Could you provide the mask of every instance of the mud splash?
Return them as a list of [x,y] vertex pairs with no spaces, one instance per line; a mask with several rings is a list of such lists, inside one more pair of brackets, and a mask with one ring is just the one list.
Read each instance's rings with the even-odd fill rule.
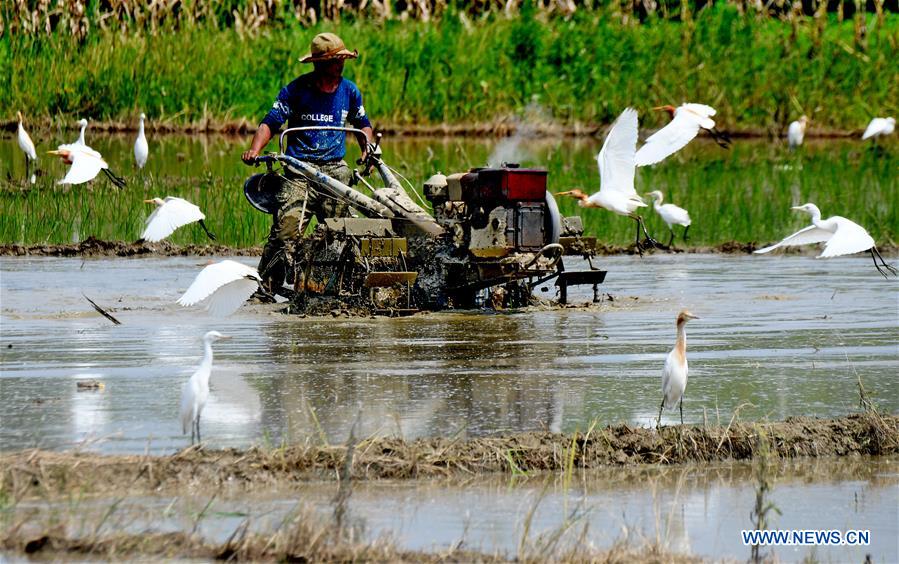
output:
[[[571,464],[578,468],[593,468],[608,465],[666,464],[753,459],[758,448],[760,432],[764,432],[773,455],[783,458],[860,455],[886,455],[899,453],[899,416],[869,412],[834,419],[790,418],[782,422],[748,424],[735,422],[725,427],[688,426],[653,429],[618,425],[572,434],[535,433],[464,440],[438,438],[407,441],[396,438],[377,438],[362,440],[355,445],[351,471],[353,479],[394,479],[442,477],[457,474],[555,472]],[[344,466],[347,450],[344,446],[299,445],[274,449],[214,450],[192,447],[170,456],[111,456],[80,452],[62,453],[34,450],[0,455],[0,489],[9,500],[60,495],[67,491],[110,494],[166,491],[187,487],[217,488],[225,486],[251,489],[314,479],[334,479]]]

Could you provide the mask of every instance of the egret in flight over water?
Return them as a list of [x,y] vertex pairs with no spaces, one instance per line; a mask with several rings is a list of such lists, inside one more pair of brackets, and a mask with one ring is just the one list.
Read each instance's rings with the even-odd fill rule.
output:
[[205,216],[199,207],[181,198],[173,197],[167,197],[163,200],[159,197],[143,201],[146,203],[154,203],[157,207],[146,221],[146,227],[141,238],[150,242],[157,242],[166,238],[179,228],[190,223],[197,222],[209,238],[214,241],[216,237],[207,227],[204,222]]
[[794,149],[803,144],[805,134],[809,120],[808,116],[803,115],[796,121],[791,122],[789,125],[787,135],[789,148]]
[[183,385],[180,406],[180,417],[183,433],[187,434],[189,425],[191,434],[191,444],[194,444],[194,436],[198,443],[201,442],[200,429],[200,417],[209,396],[209,383],[212,367],[213,356],[212,343],[218,340],[230,338],[216,331],[209,331],[203,336],[204,348],[204,355],[200,365],[188,381]]
[[135,161],[138,168],[141,169],[145,166],[148,159],[149,150],[144,128],[145,114],[141,112],[140,117],[138,135],[134,145],[134,151]]
[[[802,206],[793,207],[790,209],[807,213],[811,216],[812,224],[787,237],[778,243],[755,251],[756,254],[764,254],[783,246],[795,246],[825,242],[824,251],[816,258],[825,258],[853,254],[865,251],[870,253],[877,269],[886,278],[887,272],[897,275],[897,269],[886,263],[876,248],[874,240],[863,227],[841,216],[835,216],[822,220],[819,208],[810,202]],[[881,264],[876,261],[879,257]]]
[[672,409],[679,404],[681,424],[683,426],[683,397],[687,383],[688,371],[688,363],[686,355],[686,336],[685,325],[691,319],[700,319],[685,309],[678,314],[676,320],[677,336],[675,345],[666,358],[662,374],[662,386],[663,396],[657,421],[657,429],[660,425],[662,410],[666,407]]
[[232,260],[223,261],[206,266],[198,275],[186,292],[177,300],[178,304],[186,307],[198,304],[206,307],[210,314],[217,316],[226,316],[235,312],[260,286],[261,279],[256,269]]
[[686,244],[687,238],[687,233],[691,224],[691,220],[688,211],[671,203],[663,204],[663,195],[661,191],[653,191],[646,194],[653,199],[653,205],[654,209],[667,225],[671,234],[668,246],[672,246],[675,236],[673,225],[679,225],[684,226],[683,240]]
[[661,106],[652,109],[666,111],[673,117],[672,121],[649,137],[641,148],[637,151],[635,159],[636,166],[640,167],[658,163],[687,145],[703,129],[708,130],[717,143],[724,148],[728,147],[730,140],[726,135],[716,129],[714,120],[710,118],[716,114],[715,109],[708,105],[692,103],[686,103],[676,108],[670,105]]
[[79,184],[93,180],[101,170],[117,188],[125,188],[125,181],[110,171],[108,165],[99,152],[88,146],[85,142],[85,131],[88,121],[82,118],[79,122],[81,129],[78,139],[74,143],[58,145],[58,149],[47,153],[60,156],[64,163],[71,165],[66,175],[58,184]]
[[36,181],[36,174],[30,174],[30,169],[31,163],[37,161],[37,155],[34,143],[26,131],[23,126],[23,117],[21,112],[17,112],[18,121],[17,138],[18,145],[25,155],[26,161],[26,176],[33,185]]
[[867,127],[862,137],[863,140],[891,134],[894,132],[896,120],[892,117],[882,118],[873,118]]
[[559,193],[559,195],[567,195],[578,199],[581,207],[602,208],[635,220],[637,227],[635,242],[638,252],[642,255],[642,244],[640,240],[641,229],[647,240],[654,245],[658,244],[647,232],[641,216],[636,213],[639,208],[648,206],[636,192],[634,186],[636,145],[638,134],[638,115],[635,109],[627,107],[612,125],[601,150],[597,156],[597,161],[600,177],[600,190],[590,196],[577,189]]

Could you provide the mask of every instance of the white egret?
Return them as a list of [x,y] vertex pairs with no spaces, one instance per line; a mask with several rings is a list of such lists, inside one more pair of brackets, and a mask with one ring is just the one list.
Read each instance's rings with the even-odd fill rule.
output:
[[708,105],[692,103],[686,103],[676,108],[670,105],[661,106],[652,109],[667,111],[673,118],[670,123],[649,137],[641,148],[637,151],[635,159],[636,166],[640,167],[658,163],[687,145],[692,139],[696,137],[701,129],[707,129],[718,144],[727,149],[730,140],[726,135],[715,129],[715,122],[710,118],[716,114],[716,110]]
[[146,164],[148,158],[149,150],[144,128],[145,114],[141,112],[138,135],[134,145],[134,151],[135,161],[139,169],[143,169]]
[[636,242],[637,250],[642,255],[642,245],[640,239],[641,228],[648,241],[654,245],[658,244],[647,232],[641,216],[636,213],[637,208],[648,206],[636,192],[634,186],[635,166],[634,161],[638,132],[638,122],[637,111],[627,107],[612,125],[601,150],[597,156],[597,161],[600,177],[600,191],[590,196],[577,189],[558,193],[579,199],[579,207],[599,207],[633,219],[637,222]]
[[64,163],[71,165],[69,170],[63,180],[59,181],[58,184],[80,184],[94,179],[101,170],[117,188],[121,189],[125,187],[124,179],[114,174],[99,152],[88,146],[85,142],[85,131],[88,124],[86,118],[78,121],[81,129],[78,139],[74,143],[58,145],[58,149],[47,153],[60,156]]
[[150,242],[157,242],[169,236],[177,229],[190,223],[197,222],[211,240],[216,240],[215,236],[207,227],[204,222],[205,216],[199,207],[182,198],[170,197],[163,199],[157,197],[149,200],[144,200],[145,203],[154,203],[157,207],[146,221],[146,227],[141,238]]
[[183,433],[187,434],[189,425],[191,434],[191,444],[193,444],[195,435],[197,443],[201,442],[200,427],[200,417],[209,396],[209,379],[211,374],[213,357],[212,343],[218,340],[230,338],[216,331],[209,331],[203,336],[204,348],[204,356],[198,368],[187,382],[183,385],[180,406],[180,417]]
[[[812,224],[787,237],[778,243],[755,251],[756,254],[764,254],[783,246],[795,246],[825,242],[824,251],[816,258],[825,258],[853,254],[869,250],[876,268],[883,276],[888,277],[885,269],[896,276],[898,270],[886,263],[876,248],[874,240],[863,227],[841,216],[833,216],[822,221],[820,209],[810,202],[802,206],[795,206],[790,209],[807,213],[811,216]],[[882,264],[882,268],[877,261],[878,257]]]
[[685,325],[691,319],[700,319],[685,309],[678,314],[676,320],[677,336],[675,346],[667,355],[662,374],[662,386],[663,396],[657,421],[657,429],[660,425],[662,411],[666,406],[672,410],[675,405],[679,405],[681,422],[683,426],[683,395],[686,387],[688,374],[688,363],[686,355],[686,336]]
[[34,143],[23,127],[23,117],[21,112],[17,112],[18,122],[17,137],[17,141],[20,148],[24,153],[26,158],[26,176],[33,185],[36,180],[36,176],[30,173],[30,166],[32,161],[37,161],[37,155]]
[[886,118],[873,118],[867,127],[861,138],[864,140],[894,133],[896,121],[894,117],[888,117]]
[[124,188],[125,181],[111,172],[106,162],[99,153],[88,146],[75,144],[61,146],[56,150],[47,153],[60,156],[65,163],[71,165],[66,175],[58,184],[80,184],[94,179],[101,170],[117,188]]
[[259,287],[261,279],[256,269],[232,260],[223,261],[206,266],[198,275],[186,292],[176,302],[185,307],[197,304],[205,306],[211,315],[218,316],[226,316],[235,312]]
[[653,205],[654,209],[667,225],[671,234],[668,246],[671,246],[675,237],[673,226],[678,225],[684,226],[683,240],[686,244],[687,238],[687,233],[691,224],[691,220],[688,211],[671,203],[663,204],[663,195],[661,191],[653,191],[646,194],[653,199]]
[[807,116],[803,115],[796,121],[791,122],[789,125],[787,135],[789,148],[794,149],[803,144],[805,134],[809,120]]

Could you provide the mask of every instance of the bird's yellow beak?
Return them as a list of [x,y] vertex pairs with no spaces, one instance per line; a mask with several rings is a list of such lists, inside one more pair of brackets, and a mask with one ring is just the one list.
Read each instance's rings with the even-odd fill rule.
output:
[[653,111],[663,111],[667,108],[664,106],[660,106],[651,108]]
[[686,316],[687,317],[691,319],[700,319],[700,317],[692,314],[687,313]]
[[155,203],[154,200],[148,199],[143,200],[144,203]]
[[792,209],[791,210],[799,211],[803,211],[801,206],[794,206],[790,208]]
[[61,155],[62,153],[61,151],[55,150],[50,150],[52,151],[48,151],[47,154],[57,155]]

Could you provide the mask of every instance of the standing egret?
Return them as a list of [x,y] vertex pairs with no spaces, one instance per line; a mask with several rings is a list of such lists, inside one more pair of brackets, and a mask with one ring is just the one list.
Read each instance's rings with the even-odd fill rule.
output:
[[147,219],[146,226],[141,238],[150,242],[157,242],[169,236],[177,229],[190,223],[197,222],[211,240],[216,240],[215,236],[207,227],[204,222],[205,216],[199,207],[181,198],[173,197],[167,197],[163,200],[157,197],[143,202],[156,204],[157,208]]
[[185,307],[200,304],[206,307],[210,314],[217,316],[226,316],[235,312],[259,287],[261,279],[256,269],[232,260],[224,260],[205,267],[198,275],[186,292],[176,302]]
[[203,336],[204,348],[204,356],[198,368],[187,382],[183,385],[180,406],[180,417],[183,433],[186,434],[190,425],[191,439],[191,444],[194,444],[194,436],[198,443],[201,442],[200,427],[200,417],[209,395],[209,380],[211,373],[213,356],[212,343],[217,340],[230,338],[216,331],[209,331]]
[[149,152],[148,143],[145,134],[144,124],[145,118],[145,114],[141,112],[138,135],[134,145],[134,151],[135,161],[139,169],[143,169],[147,161]]
[[676,320],[677,336],[675,346],[667,355],[662,374],[662,386],[663,396],[657,421],[657,429],[660,425],[661,416],[664,406],[672,410],[677,403],[680,410],[681,425],[683,425],[683,395],[686,387],[688,374],[688,363],[686,355],[686,335],[685,326],[689,319],[700,319],[685,309],[678,314]]
[[886,118],[873,118],[867,127],[861,138],[864,140],[894,133],[896,120],[892,117],[888,117]]
[[25,130],[22,123],[23,117],[21,112],[17,112],[18,122],[17,139],[20,149],[24,152],[26,160],[26,176],[33,185],[36,180],[36,175],[30,174],[30,166],[32,161],[37,161],[37,156],[35,146],[29,135]]
[[730,140],[727,136],[716,129],[714,120],[710,118],[716,114],[715,109],[707,105],[691,103],[686,103],[677,108],[670,105],[657,107],[652,109],[667,111],[673,118],[671,122],[648,138],[644,144],[636,153],[635,164],[639,167],[658,163],[687,145],[692,139],[696,137],[701,129],[707,129],[720,146],[727,148]]
[[675,236],[673,225],[679,225],[684,226],[683,240],[686,244],[687,238],[687,233],[691,224],[691,220],[688,211],[671,203],[663,204],[663,195],[661,191],[653,191],[646,194],[653,199],[653,205],[654,209],[667,225],[671,234],[668,245],[670,248],[673,243]]
[[597,156],[597,161],[600,177],[600,191],[590,196],[577,189],[558,193],[579,199],[579,207],[599,207],[634,219],[637,224],[635,244],[642,257],[642,245],[640,239],[641,228],[650,244],[658,245],[647,232],[641,216],[635,213],[638,208],[647,206],[634,189],[635,164],[634,159],[638,134],[638,119],[636,110],[627,107],[612,125],[601,150]]
[[[896,276],[898,270],[886,263],[876,248],[874,240],[863,227],[841,216],[833,216],[825,220],[821,220],[821,213],[818,207],[810,202],[802,206],[795,206],[790,209],[807,213],[811,216],[812,224],[787,237],[778,243],[755,251],[756,254],[763,254],[784,246],[795,246],[825,242],[824,250],[817,258],[825,258],[853,254],[869,250],[876,268],[883,276],[887,277],[885,270]],[[882,268],[877,261],[878,257],[882,264]]]
[[791,122],[789,125],[787,135],[789,148],[794,149],[803,144],[804,137],[809,120],[807,116],[803,115],[796,121]]

